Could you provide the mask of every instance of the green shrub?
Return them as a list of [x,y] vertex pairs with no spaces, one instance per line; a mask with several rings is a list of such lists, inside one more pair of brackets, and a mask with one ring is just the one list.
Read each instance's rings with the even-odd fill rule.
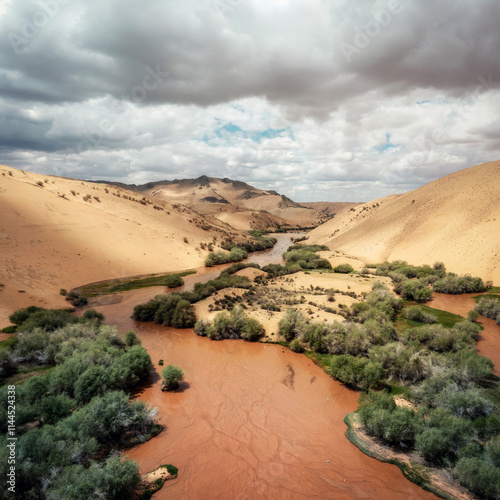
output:
[[340,264],[333,268],[333,271],[336,273],[342,273],[347,274],[352,273],[354,272],[354,268],[349,264]]
[[76,307],[81,307],[86,306],[88,302],[87,298],[82,295],[80,291],[72,290],[67,293],[65,297],[67,301],[70,301],[73,306]]
[[430,428],[425,430],[416,437],[415,449],[427,460],[432,463],[441,464],[448,454],[451,448],[454,444],[450,436],[445,434],[440,428]]
[[90,498],[105,498],[111,500],[121,500],[125,498],[129,498],[140,482],[139,466],[136,462],[129,460],[122,461],[119,456],[112,456],[102,464],[92,463],[87,469],[81,465],[73,465],[66,467],[56,479],[50,483],[46,496],[47,500],[54,500],[63,498],[74,500],[86,500]]
[[127,331],[125,335],[125,342],[128,347],[131,347],[135,345],[141,345],[142,343],[140,339],[134,331]]
[[404,309],[404,313],[407,319],[423,323],[437,323],[438,321],[437,317],[430,313],[425,312],[421,307],[415,306],[411,306]]
[[169,288],[176,288],[184,285],[184,281],[181,276],[177,274],[173,274],[168,276],[165,278],[165,285]]
[[384,377],[384,370],[381,364],[375,361],[372,361],[366,358],[360,358],[345,354],[345,355],[333,356],[331,362],[328,372],[340,381],[349,386],[365,390],[379,387]]
[[290,344],[290,348],[293,352],[300,353],[304,352],[304,348],[302,344],[299,339],[295,338]]
[[167,365],[162,371],[162,375],[163,381],[162,386],[162,390],[175,390],[179,388],[179,384],[184,378],[184,373],[182,369],[174,365]]
[[401,296],[407,300],[409,300],[421,303],[426,302],[432,299],[432,294],[431,290],[424,285],[420,280],[409,279],[401,283],[401,288],[400,292]]
[[288,264],[295,264],[304,269],[331,269],[331,264],[327,259],[321,258],[315,252],[312,248],[316,248],[316,246],[297,246],[295,247],[290,247],[288,251],[283,254],[283,258],[287,261]]
[[496,467],[492,464],[478,458],[461,458],[458,462],[456,468],[457,473],[460,483],[482,498],[493,500],[500,498],[500,468]]
[[103,314],[98,312],[93,309],[89,309],[83,314],[83,318],[86,320],[96,320],[100,322],[104,321],[104,316]]
[[232,339],[242,339],[250,341],[257,341],[265,332],[263,326],[256,320],[245,316],[241,307],[237,307],[232,309],[229,314],[225,312],[218,313],[215,317],[212,325],[206,321],[199,321],[195,327],[195,333],[202,336],[206,336],[213,340]]
[[469,275],[459,276],[448,274],[446,277],[433,283],[432,287],[435,292],[451,294],[459,294],[479,292],[484,292],[487,288],[482,279],[478,277],[472,277]]
[[17,365],[12,358],[10,350],[5,350],[1,349],[0,352],[0,382],[17,372]]
[[248,252],[243,248],[233,246],[229,252],[218,251],[209,253],[205,260],[205,266],[208,267],[215,265],[223,264],[233,262],[239,262],[248,257]]
[[[480,314],[488,318],[497,320],[499,314],[500,316],[500,299],[484,297],[481,297],[475,306],[475,311]],[[499,322],[497,321],[497,325]]]
[[138,304],[134,309],[133,318],[139,321],[154,321],[159,324],[163,324],[167,326],[172,326],[178,328],[190,328],[194,326],[196,319],[193,305],[189,301],[185,299],[185,295],[176,292],[166,295],[159,295],[145,304]]
[[478,322],[477,321],[480,315],[476,310],[470,310],[467,315],[468,322],[469,321],[474,322]]
[[295,338],[301,336],[304,332],[306,321],[303,315],[298,310],[294,309],[289,309],[286,313],[284,318],[279,321],[279,333],[289,342]]

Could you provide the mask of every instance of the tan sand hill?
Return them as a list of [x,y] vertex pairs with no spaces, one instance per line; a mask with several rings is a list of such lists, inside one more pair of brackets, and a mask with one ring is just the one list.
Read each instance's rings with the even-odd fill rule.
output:
[[199,244],[235,235],[228,226],[214,218],[200,215],[188,207],[145,197],[118,187],[34,174],[0,165],[0,328],[8,324],[7,316],[17,309],[30,305],[53,307],[69,306],[58,293],[61,288],[69,289],[85,283],[116,277],[156,272],[181,270],[201,266],[207,252],[200,250]]
[[311,227],[328,220],[329,216],[312,208],[301,205],[274,191],[267,191],[258,189],[243,182],[224,179],[202,176],[196,179],[189,179],[153,182],[140,186],[131,186],[132,190],[172,202],[180,201],[203,214],[211,214],[241,230],[274,228],[278,226],[287,227]]
[[365,202],[307,202],[305,203],[301,203],[303,206],[311,208],[330,217],[337,216],[351,208],[358,206]]
[[330,248],[363,259],[366,263],[401,259],[413,264],[433,263],[442,260],[449,270],[459,273],[469,273],[500,284],[500,161],[495,161],[463,170],[439,179],[411,192],[370,202],[351,209],[309,233],[308,243],[328,244]]

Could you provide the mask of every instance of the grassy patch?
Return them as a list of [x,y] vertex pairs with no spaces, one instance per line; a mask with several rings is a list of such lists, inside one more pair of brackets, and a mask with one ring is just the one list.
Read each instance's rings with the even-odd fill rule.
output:
[[451,328],[457,323],[464,320],[462,316],[451,313],[443,310],[435,309],[425,305],[421,305],[422,309],[427,312],[432,314],[437,317],[438,320],[441,325],[447,328]]
[[411,390],[407,387],[399,385],[396,383],[388,383],[387,385],[389,390],[389,394],[392,396],[404,396],[411,397],[412,395]]
[[313,351],[306,351],[304,354],[316,364],[326,371],[326,370],[330,365],[331,355],[327,354],[323,354],[317,353]]
[[166,281],[168,277],[176,276],[181,278],[188,275],[197,273],[193,270],[179,273],[172,273],[153,275],[142,278],[124,279],[112,280],[86,285],[80,288],[82,295],[89,297],[111,294],[130,290],[150,287],[155,286],[167,286]]
[[500,294],[492,293],[487,293],[489,294],[484,294],[476,296],[473,297],[476,303],[482,298],[499,299],[500,299]]

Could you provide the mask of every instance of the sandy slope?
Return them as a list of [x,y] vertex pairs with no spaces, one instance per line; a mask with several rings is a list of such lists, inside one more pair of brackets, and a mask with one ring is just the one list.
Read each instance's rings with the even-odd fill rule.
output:
[[[142,196],[117,187],[29,173],[0,165],[0,321],[0,328],[8,324],[7,316],[16,309],[32,304],[51,307],[68,305],[59,294],[60,287],[68,289],[89,282],[116,277],[153,272],[185,269],[201,266],[206,252],[199,250],[199,242],[210,242],[215,235],[219,242],[228,232],[228,227],[213,217],[204,217],[181,205],[174,205],[147,197],[141,204]],[[83,201],[85,195],[91,195],[90,201]]]
[[373,201],[351,209],[309,233],[308,243],[328,244],[332,250],[339,250],[369,262],[402,259],[414,264],[432,263],[443,260],[449,270],[459,273],[472,273],[500,285],[500,160],[456,172],[408,193]]
[[317,211],[329,216],[339,215],[345,211],[362,204],[361,202],[307,202],[300,204],[306,207],[312,208]]

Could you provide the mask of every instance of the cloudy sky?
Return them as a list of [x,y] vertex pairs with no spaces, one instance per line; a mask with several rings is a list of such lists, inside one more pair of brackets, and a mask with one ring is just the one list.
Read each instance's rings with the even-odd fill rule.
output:
[[0,0],[0,163],[36,172],[76,178],[114,180],[137,184],[154,180],[196,177],[203,174],[242,180],[261,188],[274,189],[298,201],[362,201],[411,190],[451,172],[500,158],[500,29],[500,2],[496,0],[365,0],[49,0]]

